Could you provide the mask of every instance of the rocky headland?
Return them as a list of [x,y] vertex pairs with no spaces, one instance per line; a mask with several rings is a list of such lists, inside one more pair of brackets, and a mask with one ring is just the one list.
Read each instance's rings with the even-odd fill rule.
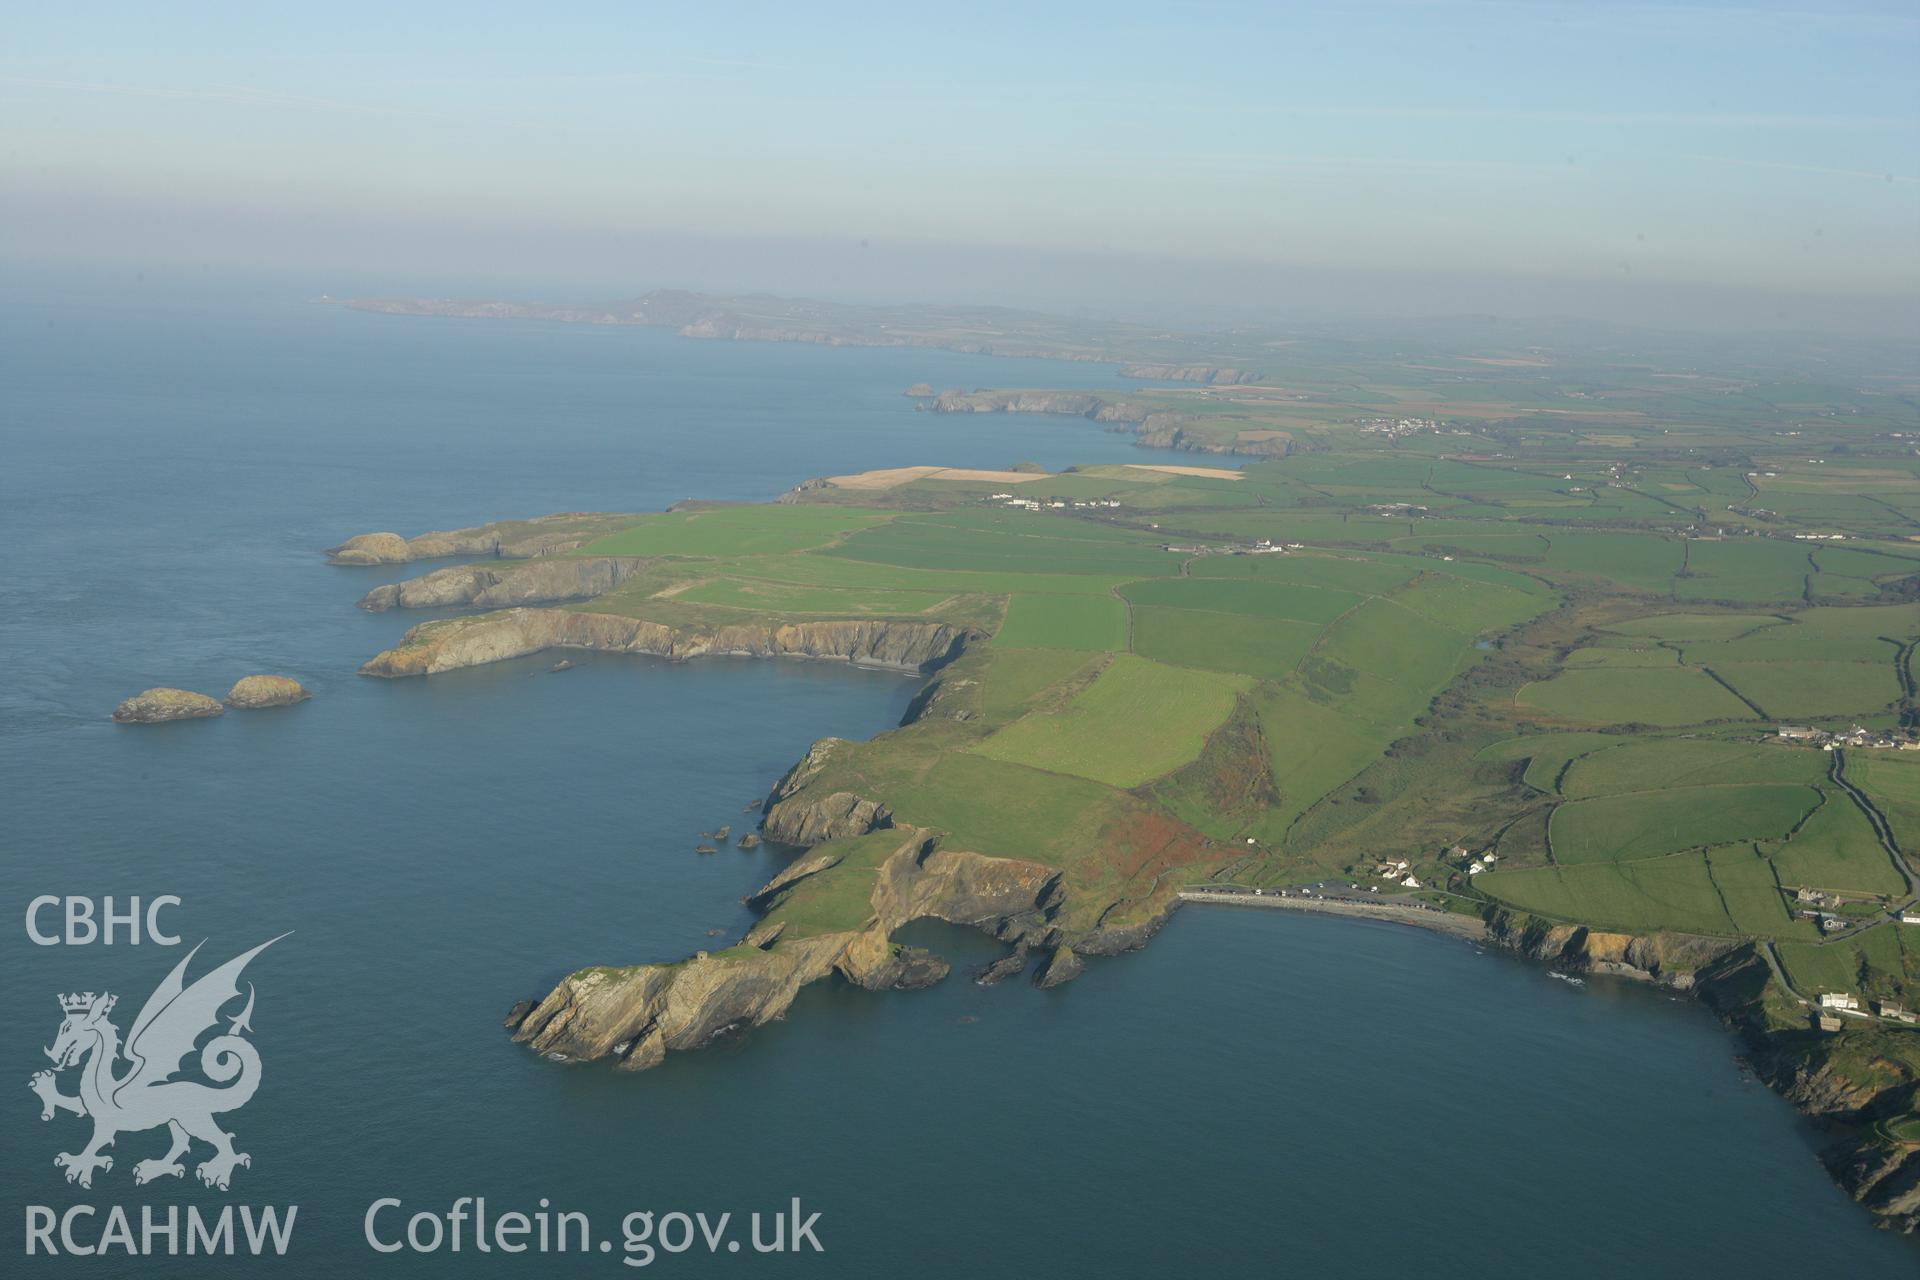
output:
[[781,905],[804,894],[811,879],[838,866],[838,855],[799,858],[752,899],[768,908],[768,918],[736,946],[679,963],[584,969],[566,977],[539,1001],[519,1004],[507,1019],[515,1040],[547,1055],[571,1061],[613,1057],[623,1069],[636,1070],[658,1065],[668,1052],[698,1049],[733,1028],[761,1025],[783,1015],[803,986],[835,975],[870,990],[908,989],[930,985],[946,977],[950,967],[939,956],[891,941],[893,932],[914,919],[934,918],[1004,934],[1045,933],[1059,875],[1053,868],[1021,860],[939,850],[928,832],[906,827],[887,834],[889,845],[875,865],[865,917],[848,928],[816,931],[780,920]]
[[1284,457],[1294,447],[1290,433],[1258,426],[1220,432],[1216,423],[1203,432],[1195,415],[1158,408],[1144,401],[1111,399],[1090,393],[1035,390],[980,390],[969,392],[955,390],[940,393],[921,407],[935,413],[1031,413],[1078,417],[1131,430],[1142,446],[1203,453],[1269,457]]
[[487,556],[505,559],[522,559],[565,554],[635,518],[629,514],[576,512],[554,514],[525,520],[503,521],[462,529],[430,532],[409,538],[388,531],[359,534],[326,551],[331,564],[350,566],[376,566],[455,556]]

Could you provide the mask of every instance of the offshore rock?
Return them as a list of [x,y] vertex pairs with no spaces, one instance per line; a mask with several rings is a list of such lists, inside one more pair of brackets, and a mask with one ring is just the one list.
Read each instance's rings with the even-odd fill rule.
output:
[[308,699],[312,696],[299,682],[287,677],[271,675],[253,675],[242,678],[233,685],[225,700],[226,705],[238,709],[256,709],[291,705]]
[[147,690],[118,704],[111,717],[115,722],[134,724],[160,723],[184,719],[216,717],[223,714],[226,708],[217,700],[204,694],[168,687],[155,687]]
[[1035,986],[1045,990],[1063,985],[1081,975],[1085,969],[1085,964],[1070,946],[1061,945],[1053,951],[1035,978]]

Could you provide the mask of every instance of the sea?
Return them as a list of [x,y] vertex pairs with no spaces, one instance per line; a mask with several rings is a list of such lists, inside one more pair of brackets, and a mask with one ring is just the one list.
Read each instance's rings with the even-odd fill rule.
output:
[[[909,931],[956,963],[935,989],[883,995],[818,983],[778,1022],[638,1074],[545,1060],[509,1042],[502,1015],[581,965],[666,961],[733,941],[752,920],[740,900],[782,865],[777,850],[693,852],[701,831],[753,822],[746,810],[815,738],[874,735],[898,723],[916,681],[829,663],[581,655],[561,674],[546,655],[408,682],[362,679],[354,669],[426,615],[356,610],[368,588],[435,567],[332,568],[321,550],[364,530],[422,531],[564,510],[656,510],[688,497],[763,501],[810,477],[872,467],[1173,460],[1079,419],[916,413],[906,385],[1119,388],[1110,367],[948,353],[684,340],[666,331],[378,316],[319,301],[314,281],[100,278],[40,270],[0,291],[0,655],[0,967],[9,1004],[0,1062],[0,1272],[30,1276],[700,1276],[1743,1277],[1912,1274],[1920,1250],[1871,1226],[1817,1164],[1820,1133],[1738,1066],[1735,1041],[1695,1002],[1622,983],[1571,984],[1459,940],[1378,923],[1189,907],[1145,951],[1103,960],[1062,990],[969,982],[997,944],[942,925]],[[44,1122],[28,1080],[47,1064],[68,992],[115,992],[121,1029],[196,943],[190,978],[273,938],[242,975],[262,1077],[253,1101],[221,1119],[249,1160],[223,1192],[187,1176],[134,1184],[135,1163],[164,1153],[164,1129],[121,1133],[89,1189],[67,1183],[53,1156],[82,1149],[89,1125],[64,1111]],[[314,693],[302,706],[156,727],[110,724],[117,701],[154,684],[222,693],[247,673],[290,674]],[[270,1209],[294,1220],[282,1254],[247,1257],[244,1224]],[[236,1256],[188,1255],[190,1216],[212,1230],[229,1210]]]

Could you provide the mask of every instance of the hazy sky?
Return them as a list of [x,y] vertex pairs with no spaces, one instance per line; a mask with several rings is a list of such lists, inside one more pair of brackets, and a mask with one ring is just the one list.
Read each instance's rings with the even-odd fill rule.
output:
[[1813,319],[1898,316],[1920,292],[1920,14],[1913,4],[1354,3],[1333,5],[1099,4],[484,4],[7,5],[0,44],[0,254],[54,262],[273,267],[350,276],[355,287],[445,280],[532,294],[626,293],[656,284],[920,297],[1004,291],[1015,302],[1221,302],[1242,307],[1346,301],[1377,310],[1804,311]]

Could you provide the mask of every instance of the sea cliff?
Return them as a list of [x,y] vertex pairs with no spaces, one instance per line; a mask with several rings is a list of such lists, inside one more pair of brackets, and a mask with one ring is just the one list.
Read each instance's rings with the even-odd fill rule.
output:
[[707,656],[798,657],[843,660],[866,666],[910,672],[930,671],[958,654],[972,633],[949,624],[877,620],[742,624],[701,628],[682,628],[610,614],[546,608],[514,608],[492,613],[426,622],[408,630],[398,645],[375,656],[359,668],[362,675],[389,677],[427,675],[514,658],[553,648],[648,654],[678,660]]
[[610,557],[553,557],[505,567],[485,564],[450,565],[413,579],[372,589],[357,603],[360,608],[377,612],[397,608],[430,608],[473,605],[488,609],[586,599],[608,592],[651,562],[638,558]]

